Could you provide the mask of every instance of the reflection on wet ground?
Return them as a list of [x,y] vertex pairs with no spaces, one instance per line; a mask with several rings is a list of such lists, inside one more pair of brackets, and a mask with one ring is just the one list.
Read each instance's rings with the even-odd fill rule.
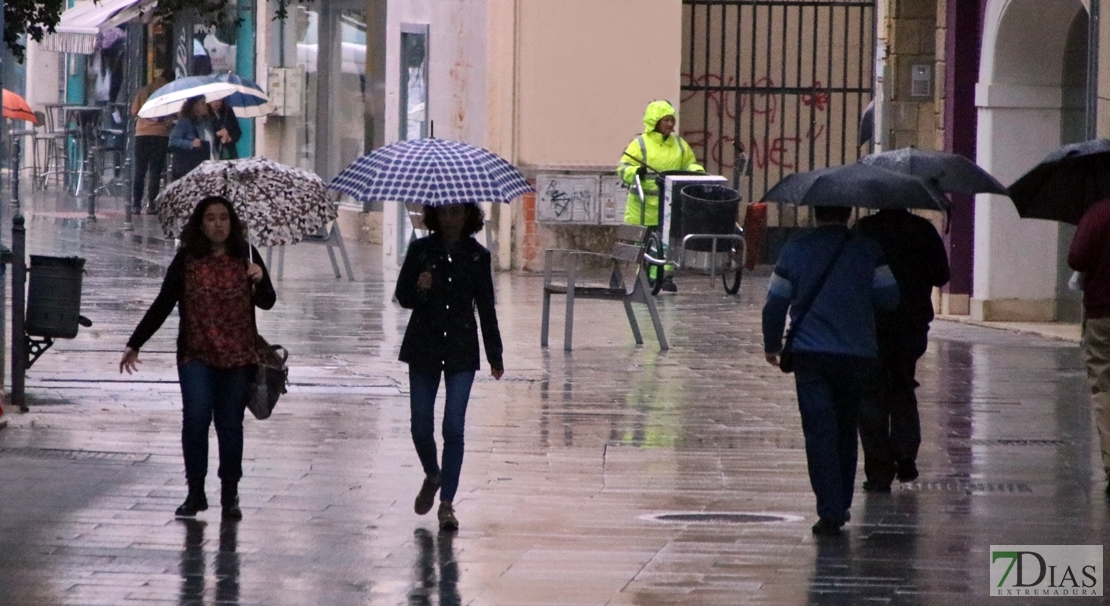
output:
[[[767,277],[746,275],[740,297],[727,297],[704,276],[680,276],[681,293],[659,299],[672,351],[635,347],[619,305],[586,301],[575,320],[575,352],[538,348],[541,277],[501,273],[496,280],[508,372],[500,383],[479,374],[469,410],[466,460],[456,505],[462,528],[457,535],[439,533],[433,516],[419,517],[410,508],[423,477],[409,440],[405,369],[394,360],[408,314],[390,301],[396,269],[383,269],[376,247],[348,243],[357,281],[334,280],[323,247],[290,247],[276,308],[259,316],[261,333],[291,350],[292,386],[269,421],[247,420],[242,523],[221,523],[217,506],[184,523],[171,516],[185,493],[179,444],[180,408],[174,365],[174,316],[145,349],[140,374],[120,377],[117,365],[122,345],[156,292],[174,245],[160,235],[154,217],[137,217],[135,233],[125,233],[109,200],[99,223],[83,225],[76,210],[40,200],[28,223],[30,253],[87,257],[83,310],[96,324],[43,355],[27,376],[32,413],[6,413],[11,424],[0,436],[0,604],[471,604],[536,605],[891,604],[946,605],[987,596],[990,544],[1098,544],[1108,540],[1107,507],[1078,348],[1068,342],[938,321],[919,371],[923,435],[920,479],[884,495],[857,493],[850,523],[841,539],[817,540],[808,532],[814,517],[792,380],[766,365],[761,354],[759,314]],[[651,517],[668,512],[727,512],[783,515],[786,521],[743,524]],[[212,477],[208,498],[218,499],[218,481]]]

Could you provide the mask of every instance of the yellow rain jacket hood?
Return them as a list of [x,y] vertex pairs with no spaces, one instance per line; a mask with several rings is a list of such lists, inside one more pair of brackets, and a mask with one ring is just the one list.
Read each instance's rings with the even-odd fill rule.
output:
[[659,198],[654,176],[651,172],[642,182],[646,204],[642,205],[634,184],[637,169],[645,162],[654,171],[684,170],[704,172],[704,168],[698,164],[692,148],[676,132],[665,138],[654,129],[663,117],[676,115],[675,109],[669,102],[659,100],[648,104],[643,120],[645,129],[643,134],[635,138],[628,144],[617,168],[617,174],[625,184],[630,186],[624,219],[626,223],[654,226],[659,224]]

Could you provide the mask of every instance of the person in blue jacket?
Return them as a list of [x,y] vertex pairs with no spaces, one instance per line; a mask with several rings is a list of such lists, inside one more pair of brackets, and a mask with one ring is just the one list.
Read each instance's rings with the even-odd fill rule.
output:
[[169,143],[172,159],[172,179],[175,180],[186,174],[206,160],[214,159],[215,141],[215,130],[212,115],[204,96],[200,95],[186,99],[179,113],[179,118],[171,131]]
[[[395,295],[399,305],[412,311],[401,346],[399,359],[409,365],[411,428],[412,439],[425,474],[424,482],[414,502],[415,513],[422,515],[430,512],[436,492],[440,491],[439,523],[442,530],[453,531],[459,528],[453,505],[463,461],[465,413],[476,372],[480,367],[476,312],[481,324],[482,339],[492,376],[499,381],[504,372],[503,351],[495,308],[490,253],[472,237],[483,228],[483,213],[475,203],[424,207],[424,222],[431,234],[410,244],[398,277]],[[446,398],[442,428],[443,446],[442,465],[438,462],[434,434],[434,405],[441,377],[445,385]]]
[[[847,226],[852,208],[817,206],[814,211],[817,228],[792,239],[783,247],[772,275],[762,317],[765,355],[768,362],[778,367],[787,312],[796,323],[800,304],[812,300],[793,342],[794,374],[804,436],[808,471],[819,520],[811,529],[816,535],[836,535],[848,520],[853,495],[857,460],[857,421],[859,409],[877,353],[875,309],[893,309],[899,301],[899,288],[876,241],[851,232]],[[823,286],[816,290],[826,266],[830,268]]]

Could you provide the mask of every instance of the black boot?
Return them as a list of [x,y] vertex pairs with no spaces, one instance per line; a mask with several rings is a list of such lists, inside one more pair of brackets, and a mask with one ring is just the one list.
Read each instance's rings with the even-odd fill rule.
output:
[[222,511],[222,518],[226,520],[242,520],[242,512],[239,506],[239,501],[237,487],[237,482],[225,482],[222,485],[221,501]]
[[204,478],[198,479],[189,479],[188,482],[189,489],[188,494],[183,504],[177,508],[175,515],[179,517],[191,517],[195,516],[197,512],[208,510],[208,505],[204,488]]

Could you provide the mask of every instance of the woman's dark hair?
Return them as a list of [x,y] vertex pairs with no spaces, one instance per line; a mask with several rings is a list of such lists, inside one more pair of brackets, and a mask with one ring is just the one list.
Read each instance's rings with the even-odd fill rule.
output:
[[216,204],[222,204],[228,209],[230,221],[230,232],[225,246],[227,255],[244,259],[248,257],[248,244],[243,225],[230,201],[221,196],[210,196],[201,200],[190,217],[183,230],[181,236],[182,248],[191,256],[195,258],[207,256],[212,252],[211,243],[204,233],[203,228],[204,215],[208,208]]
[[852,208],[844,206],[816,206],[814,209],[814,216],[817,221],[826,222],[836,222],[846,224],[851,216]]
[[179,113],[180,118],[193,120],[197,118],[196,107],[197,105],[206,103],[204,95],[198,95],[185,100]]
[[[466,217],[462,231],[464,236],[471,236],[481,231],[484,225],[484,214],[481,208],[475,203],[466,203],[462,205],[466,211]],[[430,232],[440,232],[440,227],[438,217],[436,212],[437,207],[425,205],[423,211],[424,223]]]

